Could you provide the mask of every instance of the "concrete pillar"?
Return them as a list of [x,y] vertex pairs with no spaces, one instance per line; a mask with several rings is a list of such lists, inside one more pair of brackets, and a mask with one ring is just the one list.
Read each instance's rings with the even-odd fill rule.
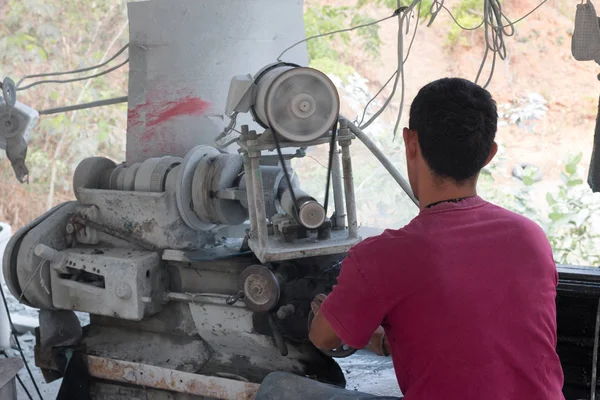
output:
[[[129,3],[130,57],[127,145],[127,164],[140,162],[148,158],[169,155],[183,157],[193,147],[200,144],[212,145],[214,139],[229,122],[223,118],[230,81],[233,76],[256,72],[265,65],[275,62],[280,53],[289,46],[305,37],[303,17],[303,0],[152,0]],[[304,43],[287,52],[283,60],[306,66],[308,62],[306,44]],[[251,129],[260,129],[246,114],[238,119],[237,128],[249,123]]]

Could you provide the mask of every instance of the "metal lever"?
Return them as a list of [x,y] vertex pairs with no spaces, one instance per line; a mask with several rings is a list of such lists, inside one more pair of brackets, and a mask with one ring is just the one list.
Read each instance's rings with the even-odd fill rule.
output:
[[244,299],[245,295],[243,291],[239,291],[236,295],[229,296],[226,300],[226,304],[229,305],[234,305],[238,301],[242,299]]

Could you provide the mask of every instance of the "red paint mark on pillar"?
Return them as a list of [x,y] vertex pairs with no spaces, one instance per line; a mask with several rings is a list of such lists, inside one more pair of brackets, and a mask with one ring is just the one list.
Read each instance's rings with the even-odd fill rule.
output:
[[179,116],[203,115],[211,108],[209,103],[197,97],[187,97],[177,101],[166,102],[163,107],[148,114],[148,118],[146,126],[154,126],[165,122]]
[[193,95],[190,89],[184,89],[172,92],[168,92],[164,90],[154,89],[147,93],[145,102],[128,111],[128,141],[132,140],[132,145],[148,157],[169,154],[184,155],[189,144],[181,143],[177,134],[169,124],[164,124],[177,118],[206,115],[211,111],[212,105],[199,97]]

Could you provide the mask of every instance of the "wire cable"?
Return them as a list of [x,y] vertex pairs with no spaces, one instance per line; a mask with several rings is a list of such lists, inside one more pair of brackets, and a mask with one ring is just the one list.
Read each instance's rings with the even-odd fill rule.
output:
[[129,59],[126,60],[119,64],[115,66],[101,72],[88,76],[70,79],[62,80],[46,80],[35,82],[26,86],[17,89],[17,91],[23,91],[41,84],[50,83],[68,83],[86,80],[99,77],[107,74],[116,70],[120,68],[129,62]]
[[41,278],[42,267],[46,264],[47,260],[43,259],[42,259],[39,264],[38,266],[31,275],[25,285],[21,291],[21,295],[19,297],[18,301],[21,302],[24,296],[27,289],[33,280],[33,279],[38,273],[39,271],[41,282],[42,284],[43,282],[43,278]]
[[[356,120],[355,123],[358,127],[362,125],[366,116],[368,109],[371,104],[383,91],[395,77],[398,72],[398,68],[380,89],[368,102],[363,110],[363,112],[360,121]],[[415,39],[419,24],[421,3],[420,1],[418,5],[417,16],[417,20],[409,46],[405,57],[403,62],[406,63],[410,54]]]
[[442,3],[441,7],[446,11],[457,26],[461,29],[467,31],[472,31],[476,30],[480,28],[484,25],[485,21],[484,22],[483,18],[481,23],[474,27],[465,27],[458,22],[458,21],[450,10],[444,5],[443,4],[443,0]]
[[[396,121],[393,132],[393,138],[395,139],[401,119],[405,100],[405,82],[404,65],[408,57],[408,53],[406,59],[403,59],[402,63],[399,67],[399,74],[401,74],[401,98]],[[417,20],[416,25],[418,26],[420,19],[420,8],[421,4],[419,1],[419,5],[417,13]],[[409,46],[408,52],[410,52],[410,48]],[[415,36],[416,34],[416,28],[415,29]],[[412,46],[412,40],[410,45]],[[414,34],[413,39],[414,41]],[[400,55],[403,56],[403,54]]]
[[378,20],[363,24],[358,25],[351,27],[321,34],[314,35],[296,42],[287,48],[277,57],[277,61],[281,62],[281,59],[285,53],[297,46],[310,40],[333,35],[340,33],[349,32],[358,29],[378,24],[387,20],[395,17],[400,10],[396,10],[392,15],[382,18]]
[[41,115],[47,115],[61,113],[78,110],[104,106],[117,104],[127,102],[128,100],[128,96],[124,96],[122,97],[95,101],[93,102],[78,104],[69,106],[59,107],[45,110],[37,111]]
[[[463,30],[470,31],[476,30],[484,26],[485,30],[484,34],[486,43],[484,55],[476,76],[475,83],[478,83],[491,51],[492,57],[490,72],[486,81],[483,85],[484,89],[488,87],[493,77],[498,57],[505,61],[507,53],[505,41],[505,37],[510,37],[514,35],[515,31],[514,25],[528,17],[549,0],[543,0],[533,9],[515,21],[511,21],[502,11],[500,0],[484,0],[484,17],[481,23],[474,27],[465,27],[461,25],[452,13],[444,4],[444,0],[434,0],[431,5],[430,10],[431,17],[427,26],[431,25],[443,8],[455,23]],[[407,60],[416,34],[416,27],[404,60],[388,80],[366,105],[359,123],[361,129],[368,127],[387,107],[391,99],[395,94],[399,77],[401,82],[402,94],[398,114],[394,128],[394,138],[397,133],[404,105],[404,92],[405,79],[403,67]],[[371,117],[367,122],[363,124],[368,107],[376,99],[395,77],[396,79],[390,96],[378,112]],[[419,8],[417,19],[417,27],[419,23],[421,1],[417,0]],[[399,36],[399,54],[403,43],[403,37]],[[415,1],[410,7],[414,7]]]
[[3,300],[4,306],[6,310],[9,322],[14,339],[21,357],[25,365],[27,371],[30,377],[38,396],[40,400],[44,400],[30,368],[27,360],[25,356],[16,331],[10,312],[4,290],[0,283],[0,293]]
[[[383,113],[390,103],[396,92],[401,74],[403,83],[404,81],[403,73],[404,57],[404,23],[406,19],[411,13],[415,6],[420,5],[421,0],[413,0],[410,6],[404,7],[398,14],[399,21],[398,38],[398,64],[397,73],[395,77],[394,84],[392,91],[383,105],[366,123],[360,125],[360,129],[365,129],[370,125]],[[402,91],[404,92],[404,87]]]
[[54,76],[58,76],[72,74],[80,73],[90,71],[104,66],[108,64],[115,59],[126,50],[129,46],[129,44],[124,45],[119,51],[106,61],[100,64],[93,66],[70,71],[62,72],[56,72],[27,75],[20,79],[16,85],[17,88],[19,88],[22,82],[28,79],[35,78]]

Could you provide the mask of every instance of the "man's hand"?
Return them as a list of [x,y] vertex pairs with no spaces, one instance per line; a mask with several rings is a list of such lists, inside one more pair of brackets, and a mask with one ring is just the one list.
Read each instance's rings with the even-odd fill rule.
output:
[[318,294],[313,300],[311,303],[311,308],[314,315],[315,316],[317,315],[320,310],[321,305],[327,296],[324,294]]
[[320,312],[321,305],[327,296],[324,294],[320,294],[315,297],[311,303],[311,309],[313,313],[313,318],[309,332],[309,338],[316,347],[323,350],[331,350],[340,347],[342,343],[341,341],[329,323]]
[[[311,340],[316,347],[328,350],[339,347],[342,343],[329,324],[320,313],[321,306],[326,297],[326,294],[318,294],[311,303],[311,309],[314,315],[312,325],[309,334]],[[380,325],[372,335],[370,341],[366,347],[367,350],[371,351],[380,356],[389,356],[391,351],[389,344],[385,336],[385,331]]]
[[365,349],[372,351],[379,356],[389,356],[391,352],[389,344],[386,337],[384,329],[380,325],[373,334],[369,343]]

